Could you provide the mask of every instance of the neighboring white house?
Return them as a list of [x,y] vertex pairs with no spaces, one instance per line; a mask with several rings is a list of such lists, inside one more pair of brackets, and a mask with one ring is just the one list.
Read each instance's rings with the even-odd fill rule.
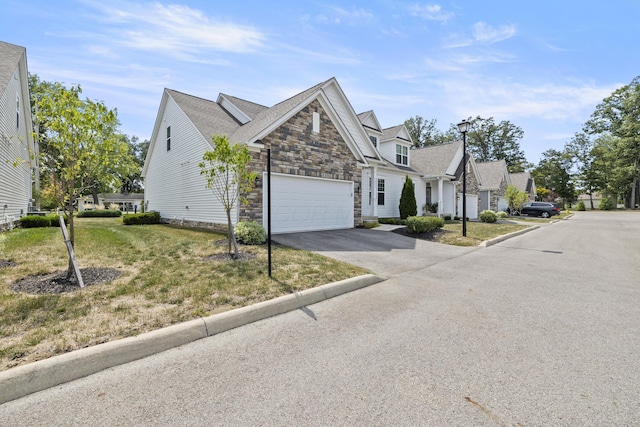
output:
[[477,163],[476,165],[482,181],[479,194],[479,209],[481,213],[483,210],[504,211],[509,207],[505,197],[506,190],[511,183],[510,175],[505,160]]
[[[462,187],[463,165],[463,145],[461,141],[451,143],[432,146],[411,150],[411,160],[410,165],[412,169],[422,174],[422,179],[425,184],[425,203],[432,205],[437,203],[437,214],[442,215],[462,215]],[[466,192],[467,218],[478,218],[479,198],[479,189],[482,184],[473,156],[467,153],[466,175],[467,179]]]
[[33,129],[31,116],[26,53],[26,48],[0,41],[0,198],[0,225],[17,220],[29,211],[32,201],[32,179],[34,175],[36,166],[37,152],[32,133]]
[[273,233],[349,228],[361,223],[372,213],[363,208],[363,195],[369,193],[361,178],[384,163],[335,78],[331,78],[271,107],[264,106],[224,94],[212,101],[165,88],[163,93],[142,175],[145,180],[145,200],[148,210],[159,211],[164,221],[226,227],[227,219],[223,208],[206,186],[199,167],[204,151],[212,149],[212,135],[221,134],[228,136],[232,143],[246,143],[252,156],[251,169],[261,174],[252,191],[243,195],[250,203],[236,207],[232,213],[232,221],[255,220],[266,225],[267,171],[267,149],[271,149],[271,171],[272,229]]
[[368,111],[357,116],[383,161],[384,162],[363,171],[363,215],[365,219],[371,218],[400,217],[399,206],[401,193],[407,176],[411,178],[414,183],[418,215],[422,215],[422,207],[425,202],[425,183],[421,178],[421,174],[414,170],[410,166],[412,142],[408,131],[403,124],[382,130],[374,111]]
[[[124,194],[120,193],[109,193],[105,194],[98,194],[98,207],[109,209],[112,204],[118,205],[118,209],[124,212],[134,213],[135,212],[142,212],[141,206],[144,198],[144,193],[128,193]],[[93,210],[97,208],[94,203],[93,196],[84,196],[78,200],[78,211]]]

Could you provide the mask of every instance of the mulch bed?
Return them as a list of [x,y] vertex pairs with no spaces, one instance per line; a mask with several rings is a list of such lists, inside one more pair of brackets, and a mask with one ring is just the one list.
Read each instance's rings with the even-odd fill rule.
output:
[[406,232],[406,227],[404,227],[391,230],[395,233],[400,234],[407,237],[424,240],[436,242],[438,241],[439,237],[445,234],[451,233],[453,231],[438,229],[434,230],[424,233],[418,233],[414,234]]
[[[74,275],[71,279],[66,279],[66,271],[59,271],[45,275],[30,276],[15,283],[9,287],[15,292],[23,292],[31,294],[58,294],[68,292],[73,292],[81,289],[78,285]],[[89,286],[114,280],[120,276],[120,271],[113,268],[82,268],[80,270],[85,286]]]

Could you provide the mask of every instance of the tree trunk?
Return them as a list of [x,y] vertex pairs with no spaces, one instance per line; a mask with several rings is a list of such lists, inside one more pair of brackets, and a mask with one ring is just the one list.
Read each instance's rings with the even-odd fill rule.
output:
[[[67,212],[69,224],[69,239],[71,247],[75,249],[74,245],[75,235],[74,225],[73,206],[73,197],[71,197],[68,204],[67,208]],[[72,259],[69,255],[69,261],[68,268],[66,276],[66,279],[70,279],[75,274]]]
[[590,202],[591,211],[592,210],[594,210],[594,208],[593,195],[591,191],[589,194]]
[[635,211],[636,201],[636,190],[638,185],[637,176],[637,172],[638,160],[636,159],[634,163],[633,183],[632,186],[630,201],[630,208]]
[[231,218],[231,209],[226,210],[228,222],[228,253],[232,255],[232,244],[234,249],[234,257],[236,260],[239,256],[239,252],[232,225]]
[[95,210],[99,204],[98,193],[97,186],[95,185],[93,185],[91,190],[93,199],[94,207]]

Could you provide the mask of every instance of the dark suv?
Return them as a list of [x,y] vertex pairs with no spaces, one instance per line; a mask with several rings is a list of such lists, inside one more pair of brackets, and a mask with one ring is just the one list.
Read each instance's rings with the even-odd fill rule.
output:
[[525,214],[531,216],[540,216],[544,218],[548,218],[554,215],[560,215],[560,210],[557,204],[553,203],[545,202],[529,202],[525,204],[520,212],[521,214]]

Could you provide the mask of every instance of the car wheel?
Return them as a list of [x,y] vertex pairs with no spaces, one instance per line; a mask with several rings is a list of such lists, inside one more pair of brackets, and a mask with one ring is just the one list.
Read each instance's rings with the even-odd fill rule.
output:
[[547,212],[542,212],[541,216],[544,218],[549,218],[550,216],[551,215]]

